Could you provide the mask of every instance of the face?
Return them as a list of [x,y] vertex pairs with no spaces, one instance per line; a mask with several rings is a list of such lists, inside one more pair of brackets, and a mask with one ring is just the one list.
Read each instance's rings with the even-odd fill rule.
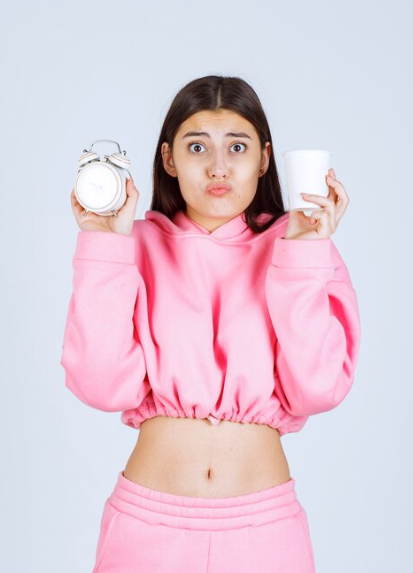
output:
[[[253,200],[257,189],[258,180],[267,170],[271,151],[269,141],[262,150],[255,127],[247,120],[238,114],[227,109],[218,112],[204,111],[196,113],[182,123],[174,139],[171,150],[165,141],[162,146],[163,165],[168,174],[178,178],[181,193],[186,203],[186,215],[211,232],[226,222],[243,212]],[[208,185],[221,183],[229,186],[229,190],[223,194],[215,195],[208,191]]]

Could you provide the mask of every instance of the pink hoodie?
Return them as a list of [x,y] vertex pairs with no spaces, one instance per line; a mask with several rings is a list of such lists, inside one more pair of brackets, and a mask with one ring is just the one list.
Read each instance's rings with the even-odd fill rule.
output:
[[[74,277],[64,336],[61,363],[65,371],[65,385],[85,404],[103,411],[121,411],[121,422],[138,429],[143,421],[158,415],[171,417],[208,418],[213,425],[222,420],[269,425],[283,434],[301,430],[309,416],[331,410],[345,398],[352,386],[360,345],[360,323],[357,298],[346,267],[331,239],[291,240],[283,239],[290,213],[281,216],[269,229],[258,235],[250,231],[241,213],[211,233],[193,221],[181,210],[171,220],[159,211],[146,211],[144,220],[135,220],[131,236],[101,231],[79,231],[73,263]],[[265,221],[271,216],[262,213],[258,220]]]

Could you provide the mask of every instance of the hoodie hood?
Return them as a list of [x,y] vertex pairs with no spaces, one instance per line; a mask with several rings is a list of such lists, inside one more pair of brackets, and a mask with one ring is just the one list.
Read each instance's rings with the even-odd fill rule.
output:
[[[244,212],[243,212],[224,223],[212,232],[210,232],[199,224],[194,221],[182,210],[177,211],[171,219],[159,211],[153,210],[148,210],[145,214],[145,220],[151,221],[158,229],[171,235],[175,235],[208,236],[219,241],[224,241],[232,239],[247,241],[257,235],[248,226],[244,218]],[[273,216],[268,213],[262,213],[255,218],[258,223],[263,223],[269,220]],[[278,219],[276,223],[282,220],[286,220],[288,213]]]

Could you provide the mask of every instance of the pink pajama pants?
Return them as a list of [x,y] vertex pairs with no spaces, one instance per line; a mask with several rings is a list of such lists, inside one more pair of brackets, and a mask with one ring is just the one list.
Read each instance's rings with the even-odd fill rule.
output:
[[294,477],[284,483],[252,493],[223,498],[207,498],[182,496],[147,488],[126,478],[121,470],[117,482],[104,507],[96,553],[96,562],[92,573],[315,573],[313,552],[306,513],[297,498]]

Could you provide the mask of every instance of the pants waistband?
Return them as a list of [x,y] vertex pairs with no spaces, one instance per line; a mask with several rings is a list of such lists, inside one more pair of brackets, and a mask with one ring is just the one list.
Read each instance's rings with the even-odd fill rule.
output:
[[153,525],[163,525],[179,528],[203,530],[215,530],[234,529],[251,525],[256,526],[293,516],[300,511],[302,507],[297,497],[295,487],[295,479],[291,477],[287,482],[252,493],[222,498],[211,498],[177,495],[152,489],[132,481],[125,477],[122,470],[118,475],[117,483],[109,498],[109,502],[120,512],[128,514]]

